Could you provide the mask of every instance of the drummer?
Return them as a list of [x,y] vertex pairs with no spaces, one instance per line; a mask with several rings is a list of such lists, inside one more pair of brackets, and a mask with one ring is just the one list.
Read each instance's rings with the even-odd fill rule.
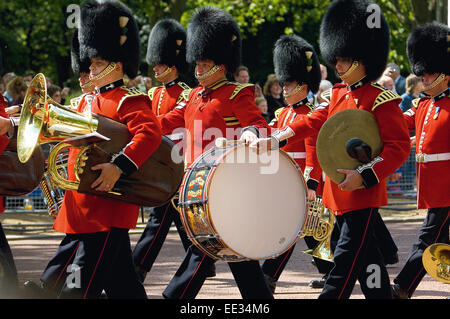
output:
[[[345,174],[345,180],[338,184],[334,182],[327,176],[325,181],[323,199],[324,205],[335,212],[337,225],[340,230],[340,237],[334,252],[334,267],[329,275],[319,298],[338,299],[349,298],[357,279],[366,298],[377,298],[388,299],[392,298],[387,271],[374,238],[373,220],[378,212],[378,207],[387,204],[386,178],[396,170],[406,159],[410,152],[409,135],[399,107],[400,97],[392,92],[373,83],[382,73],[386,65],[389,49],[389,28],[382,13],[380,19],[380,27],[371,28],[367,24],[370,13],[366,9],[374,2],[367,0],[336,0],[329,6],[322,21],[320,36],[320,47],[324,58],[328,64],[334,66],[344,83],[335,85],[332,90],[329,105],[320,106],[311,115],[298,115],[295,121],[282,130],[273,134],[270,138],[260,139],[252,143],[251,147],[267,150],[278,147],[279,143],[291,143],[317,133],[326,120],[341,111],[351,109],[366,110],[375,116],[383,146],[382,152],[368,163],[352,169],[338,169],[339,173]],[[379,281],[373,283],[369,277],[376,270]],[[346,16],[353,17],[352,19],[341,19]],[[362,127],[364,131],[370,128]]]
[[[298,114],[310,114],[315,107],[307,100],[308,92],[317,92],[321,81],[321,69],[317,54],[309,43],[297,35],[283,35],[275,44],[273,57],[276,75],[283,87],[284,97],[290,106],[278,109],[275,113],[275,118],[271,121],[270,126],[280,129],[293,122]],[[314,201],[318,190],[318,195],[322,195],[322,172],[315,151],[315,144],[316,136],[303,140],[299,140],[294,143],[290,143],[283,148],[296,162],[304,173],[308,188],[308,201]],[[274,291],[278,280],[283,270],[290,258],[295,247],[294,244],[290,249],[276,258],[265,260],[262,265],[263,271],[270,288]],[[320,273],[327,274],[332,266],[332,263],[315,257],[314,262]],[[305,241],[309,249],[314,249],[319,243],[311,236],[306,236]],[[319,281],[315,281],[309,285],[316,285]]]
[[[240,139],[249,142],[259,134],[258,129],[263,128],[268,129],[268,125],[254,102],[254,85],[233,83],[229,82],[226,77],[227,72],[233,73],[240,64],[241,44],[241,38],[239,28],[231,15],[219,9],[212,7],[202,7],[195,12],[187,28],[187,40],[186,55],[189,63],[196,63],[195,75],[200,85],[192,90],[186,103],[180,103],[174,110],[159,117],[162,128],[164,134],[172,134],[177,129],[186,128],[185,155],[186,167],[193,163],[196,158],[213,146],[215,138],[224,137],[231,139],[242,134]],[[214,260],[191,244],[187,251],[181,265],[163,292],[164,298],[177,299],[191,299],[196,297],[204,282]],[[263,274],[258,261],[230,262],[230,267],[243,299],[269,299],[274,297],[265,282]],[[223,136],[208,136],[204,133],[210,128]],[[234,132],[233,136],[226,136],[225,132]]]

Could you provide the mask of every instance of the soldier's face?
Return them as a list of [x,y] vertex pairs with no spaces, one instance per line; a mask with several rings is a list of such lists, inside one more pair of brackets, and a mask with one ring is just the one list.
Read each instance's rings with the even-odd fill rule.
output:
[[168,65],[164,64],[157,64],[153,67],[153,71],[154,71],[156,76],[160,75],[165,71],[168,69]]
[[340,77],[341,76],[347,72],[351,66],[353,62],[353,60],[352,58],[344,57],[338,57],[336,58],[337,62],[335,67]]
[[433,96],[437,95],[442,92],[448,88],[448,82],[450,78],[450,76],[449,75],[445,76],[443,80],[438,83],[434,84],[434,83],[441,74],[439,73],[423,73],[422,78],[423,85],[425,88],[425,93],[429,94],[429,95]]
[[201,61],[196,61],[196,71],[195,71],[197,76],[201,76],[203,74],[207,72],[215,65],[214,61],[210,60],[203,60]]

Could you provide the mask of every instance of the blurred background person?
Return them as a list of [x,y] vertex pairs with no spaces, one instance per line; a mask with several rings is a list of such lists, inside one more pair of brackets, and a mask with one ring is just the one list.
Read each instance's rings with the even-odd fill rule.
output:
[[388,63],[386,68],[383,74],[384,75],[388,76],[393,79],[394,83],[394,87],[393,91],[399,95],[401,95],[405,93],[405,91],[406,79],[402,76],[400,72],[400,68],[397,64],[393,63]]
[[[234,76],[234,80],[239,83],[244,84],[250,83],[250,80],[249,69],[245,66],[242,65],[238,67],[236,71],[233,75]],[[263,94],[262,89],[258,83],[255,83],[255,98],[263,96]]]
[[275,111],[279,108],[287,106],[287,105],[282,94],[282,88],[275,74],[269,74],[263,88],[263,94],[267,102],[268,109],[268,113],[270,118],[274,118]]
[[22,77],[18,76],[14,78],[8,83],[6,88],[8,93],[9,93],[12,100],[9,104],[9,106],[22,104],[28,87],[27,86],[24,81]]
[[62,96],[61,92],[62,90],[59,86],[51,84],[47,89],[47,92],[50,98],[51,98],[56,102],[60,104],[62,104]]
[[389,90],[393,91],[394,89],[394,81],[390,76],[384,75],[380,77],[380,79],[376,82],[380,85],[384,87]]
[[400,107],[402,110],[404,112],[410,109],[412,105],[412,101],[415,99],[420,97],[420,93],[422,92],[424,88],[423,83],[421,78],[413,74],[410,74],[406,79],[406,86],[405,84],[406,91],[405,93],[401,95],[402,99],[402,102],[400,103]]
[[255,103],[259,108],[261,111],[262,115],[268,124],[269,122],[270,124],[271,119],[268,113],[268,108],[266,99],[263,97],[259,97],[255,98]]

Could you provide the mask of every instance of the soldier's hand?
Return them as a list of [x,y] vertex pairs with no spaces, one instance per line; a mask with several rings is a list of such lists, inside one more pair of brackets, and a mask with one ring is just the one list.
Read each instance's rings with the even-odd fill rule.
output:
[[316,191],[311,189],[308,189],[307,196],[308,201],[314,201],[316,197]]
[[242,134],[240,138],[240,142],[241,141],[245,142],[246,145],[250,145],[251,143],[257,139],[258,139],[258,136],[251,130],[245,130]]
[[120,177],[121,173],[119,168],[115,164],[111,163],[105,163],[99,164],[90,168],[93,170],[101,170],[100,176],[91,184],[91,188],[92,188],[98,191],[103,191],[107,192],[112,190],[115,184]]
[[0,135],[3,135],[9,132],[13,131],[12,123],[11,123],[10,119],[6,118],[0,116]]
[[263,154],[269,152],[272,148],[272,139],[270,138],[257,138],[257,139],[251,142],[249,146],[251,148],[256,150],[257,152],[257,154]]
[[345,174],[346,176],[343,182],[338,185],[339,188],[344,191],[352,191],[358,189],[363,188],[363,179],[359,172],[355,171],[357,170],[338,169],[337,168],[337,172]]

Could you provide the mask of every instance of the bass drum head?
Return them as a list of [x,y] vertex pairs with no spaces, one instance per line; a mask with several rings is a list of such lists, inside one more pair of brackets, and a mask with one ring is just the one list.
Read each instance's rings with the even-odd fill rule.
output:
[[234,148],[227,152],[211,178],[208,200],[211,223],[223,242],[232,250],[238,254],[250,259],[264,259],[276,257],[288,249],[294,244],[306,218],[306,187],[302,174],[298,167],[288,155],[282,151],[273,151],[269,154],[257,156],[255,152],[247,147],[242,146]]

